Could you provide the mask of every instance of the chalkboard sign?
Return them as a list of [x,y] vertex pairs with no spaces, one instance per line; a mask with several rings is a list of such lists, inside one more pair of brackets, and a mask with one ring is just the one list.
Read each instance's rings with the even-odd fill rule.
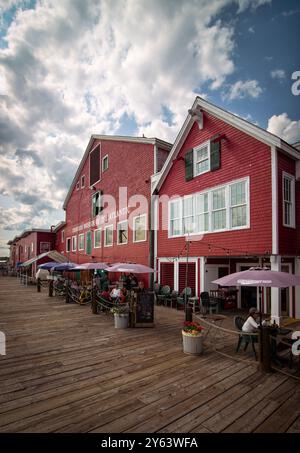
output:
[[137,296],[136,306],[135,323],[135,327],[152,327],[154,324],[154,293],[148,292],[143,293],[138,293]]

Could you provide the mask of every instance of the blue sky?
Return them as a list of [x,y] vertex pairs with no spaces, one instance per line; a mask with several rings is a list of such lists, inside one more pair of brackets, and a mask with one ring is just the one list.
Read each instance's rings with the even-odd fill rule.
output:
[[92,133],[156,137],[173,142],[196,95],[204,96],[210,101],[267,129],[291,143],[300,140],[300,96],[294,96],[291,91],[293,71],[300,71],[300,4],[298,0],[155,0],[60,0],[1,0],[0,5],[0,187],[0,254],[6,250],[6,241],[27,227],[48,227],[64,219],[62,205],[69,186]]

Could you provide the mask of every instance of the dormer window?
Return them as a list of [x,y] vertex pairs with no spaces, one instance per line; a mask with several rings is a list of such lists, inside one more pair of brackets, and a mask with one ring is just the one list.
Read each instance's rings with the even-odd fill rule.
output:
[[194,171],[194,176],[197,176],[210,170],[210,144],[209,142],[196,148],[194,148],[194,164],[195,162]]
[[85,186],[85,176],[84,174],[81,178],[81,188],[84,188]]
[[185,174],[186,182],[200,175],[210,171],[214,171],[220,168],[221,164],[221,146],[219,138],[215,138],[215,142],[213,139],[206,142],[194,148],[188,150],[185,155]]

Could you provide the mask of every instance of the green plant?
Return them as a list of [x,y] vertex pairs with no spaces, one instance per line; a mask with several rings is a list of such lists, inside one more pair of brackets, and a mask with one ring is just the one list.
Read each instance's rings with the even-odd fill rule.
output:
[[130,310],[128,305],[126,304],[117,304],[119,305],[115,305],[110,309],[111,313],[116,314],[128,314]]
[[187,321],[183,323],[183,327],[182,330],[186,333],[192,336],[196,336],[200,334],[202,332],[203,328],[199,323],[195,322],[189,322]]

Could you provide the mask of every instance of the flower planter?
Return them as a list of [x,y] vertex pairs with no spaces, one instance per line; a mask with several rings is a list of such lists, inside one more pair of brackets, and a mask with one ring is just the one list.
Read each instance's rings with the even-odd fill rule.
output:
[[127,313],[119,313],[121,314],[115,313],[114,316],[115,328],[119,329],[123,329],[128,327],[129,318],[129,314]]
[[199,355],[203,353],[203,337],[201,333],[194,335],[196,334],[191,334],[187,332],[183,331],[182,330],[183,346],[183,352],[187,354],[190,354]]

